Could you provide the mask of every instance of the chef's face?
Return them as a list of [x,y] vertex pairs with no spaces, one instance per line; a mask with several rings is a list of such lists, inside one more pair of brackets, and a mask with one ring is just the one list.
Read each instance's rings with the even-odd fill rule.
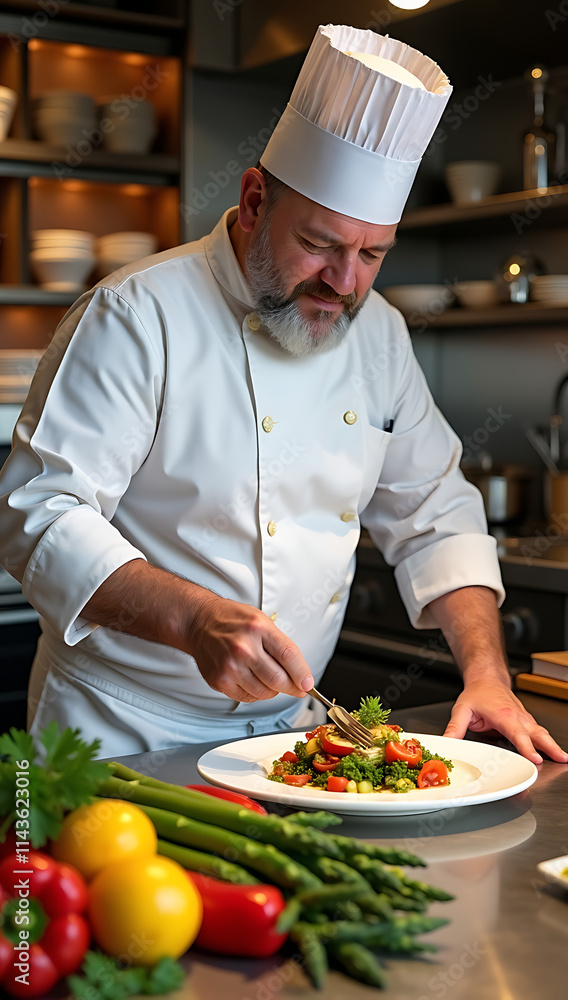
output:
[[388,249],[394,244],[396,225],[370,225],[329,210],[288,188],[272,202],[263,197],[251,232],[245,257],[247,275],[259,317],[284,348],[299,356],[336,346],[346,334],[351,323],[365,302]]

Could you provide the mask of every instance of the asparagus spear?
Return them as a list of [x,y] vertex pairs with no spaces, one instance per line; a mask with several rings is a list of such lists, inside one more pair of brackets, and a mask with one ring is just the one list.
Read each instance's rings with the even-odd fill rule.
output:
[[335,814],[321,810],[313,813],[300,812],[289,814],[284,817],[288,822],[296,823],[300,825],[322,829],[331,826],[341,825],[342,819]]
[[322,989],[328,969],[328,963],[326,949],[315,932],[312,925],[299,922],[292,927],[290,934],[291,938],[297,943],[304,962],[305,971],[317,989]]
[[385,988],[385,978],[381,967],[376,957],[364,945],[354,942],[330,943],[328,949],[349,975],[360,981],[379,988]]
[[[127,800],[137,804],[158,807],[194,819],[219,826],[267,844],[272,844],[284,851],[293,850],[299,853],[309,853],[339,857],[341,849],[330,840],[329,835],[315,828],[292,823],[274,814],[263,816],[232,802],[212,797],[204,793],[141,775],[127,780],[112,775],[99,783],[97,790],[98,795]],[[123,765],[114,763],[110,766],[116,771],[137,774]]]
[[340,859],[349,863],[354,854],[363,854],[370,858],[392,865],[407,865],[411,867],[426,867],[426,863],[417,856],[402,849],[372,844],[353,838],[346,837],[336,834],[328,834],[327,838],[334,843],[341,853]]
[[158,849],[157,853],[176,861],[185,869],[196,872],[234,884],[260,884],[259,880],[245,869],[227,860],[167,841],[158,838]]
[[150,806],[138,804],[155,826],[158,836],[172,842],[203,849],[222,855],[257,871],[279,886],[290,889],[319,887],[321,883],[317,876],[270,844],[265,845],[225,829],[196,821],[180,815]]

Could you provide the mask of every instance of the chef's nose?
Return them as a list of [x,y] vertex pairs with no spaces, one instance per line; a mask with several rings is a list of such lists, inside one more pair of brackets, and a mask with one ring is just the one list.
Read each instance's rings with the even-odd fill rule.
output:
[[332,288],[337,294],[344,295],[349,295],[356,289],[356,258],[346,254],[344,255],[337,255],[333,262],[325,266],[320,273],[321,279]]

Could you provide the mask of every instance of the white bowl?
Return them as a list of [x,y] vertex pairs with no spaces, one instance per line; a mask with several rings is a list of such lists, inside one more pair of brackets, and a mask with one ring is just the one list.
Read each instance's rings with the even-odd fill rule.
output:
[[5,87],[0,87],[0,141],[4,141],[8,135],[11,125],[17,101],[17,93],[9,88]]
[[481,308],[495,306],[499,301],[496,283],[490,280],[479,280],[475,281],[459,282],[456,286],[456,292],[458,300],[463,307],[470,308]]
[[78,106],[86,108],[94,108],[95,104],[94,100],[90,95],[80,92],[61,90],[46,91],[35,97],[32,101],[33,107],[50,106],[57,106],[61,107],[74,106]]
[[499,164],[488,161],[461,161],[446,165],[444,172],[446,183],[453,201],[460,203],[469,203],[478,201],[493,194],[497,191],[501,173],[501,168]]
[[35,132],[40,139],[50,145],[63,147],[67,145],[75,145],[85,138],[84,132],[89,133],[94,127],[94,123],[87,119],[67,122],[63,121],[48,123],[35,122]]
[[103,141],[103,146],[106,150],[117,153],[132,154],[144,154],[150,151],[155,138],[155,130],[153,127],[149,129],[122,129],[117,126],[115,130],[104,134]]
[[408,285],[388,286],[380,290],[382,295],[392,304],[407,315],[414,312],[425,314],[430,314],[432,318],[442,312],[455,301],[455,293],[448,285],[425,284],[423,285]]
[[152,103],[148,101],[140,101],[133,104],[128,104],[125,109],[123,100],[118,99],[119,103],[114,107],[114,99],[107,103],[97,104],[97,110],[99,115],[122,121],[131,120],[148,120],[153,121],[155,118],[155,109]]
[[69,253],[65,255],[61,254],[56,257],[45,251],[39,250],[32,250],[29,256],[32,272],[40,284],[46,289],[64,291],[72,291],[83,289],[86,280],[93,268],[94,258],[92,254],[81,252]]

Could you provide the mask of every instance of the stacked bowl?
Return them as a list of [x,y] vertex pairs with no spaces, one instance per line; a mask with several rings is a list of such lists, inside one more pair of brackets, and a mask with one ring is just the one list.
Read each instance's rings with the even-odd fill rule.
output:
[[47,290],[63,292],[82,292],[85,288],[85,283],[95,264],[94,242],[95,238],[92,233],[63,229],[46,229],[32,232],[31,239],[30,266],[37,281]]
[[150,233],[133,231],[126,231],[106,235],[99,238],[96,242],[97,275],[101,278],[123,266],[155,253],[157,249],[157,240],[154,234]]
[[38,138],[51,145],[64,147],[69,144],[73,145],[85,138],[84,132],[88,133],[95,128],[96,120],[94,99],[87,94],[61,90],[56,90],[43,93],[32,101],[34,130]]
[[381,294],[393,305],[397,308],[406,316],[415,319],[422,317],[432,319],[443,311],[455,301],[455,292],[450,285],[424,284],[422,285],[406,285],[388,286],[380,289]]
[[499,164],[488,161],[458,161],[446,165],[444,173],[446,183],[453,201],[461,204],[476,202],[495,193],[499,185],[501,169]]
[[4,86],[0,86],[0,141],[3,141],[8,135],[10,129],[17,100],[17,96],[16,92]]
[[541,302],[544,304],[552,304],[564,305],[568,304],[568,275],[539,275],[532,278],[531,293],[531,298],[535,301]]
[[110,98],[103,103],[99,104],[97,110],[99,121],[105,121],[103,144],[104,148],[111,152],[127,154],[144,154],[149,152],[157,133],[156,118],[154,106],[147,100],[131,101]]

